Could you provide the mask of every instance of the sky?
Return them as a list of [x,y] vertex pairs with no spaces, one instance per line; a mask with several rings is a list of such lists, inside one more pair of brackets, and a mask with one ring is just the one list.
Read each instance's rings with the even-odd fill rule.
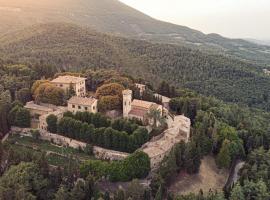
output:
[[230,38],[250,38],[262,40],[270,40],[270,0],[119,0],[157,19],[181,25],[187,26],[206,33],[217,33]]

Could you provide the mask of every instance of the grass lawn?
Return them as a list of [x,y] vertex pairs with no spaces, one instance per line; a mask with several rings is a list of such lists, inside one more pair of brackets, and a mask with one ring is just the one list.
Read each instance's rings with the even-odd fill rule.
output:
[[[59,155],[53,154],[49,154],[48,156],[47,154],[48,163],[55,166],[59,166],[62,167],[66,165],[68,161],[69,160],[65,157]],[[75,160],[74,161],[75,163]]]
[[[25,136],[15,135],[10,135],[10,136],[7,141],[8,142],[12,144],[17,143],[14,145],[21,146],[25,146],[35,150],[38,151],[42,152],[42,151],[51,153],[47,156],[54,162],[55,158],[57,157],[59,158],[59,162],[61,162],[61,160],[65,160],[68,159],[61,155],[65,155],[68,157],[70,155],[79,159],[80,160],[85,160],[94,159],[94,156],[89,155],[86,153],[77,149],[76,149],[69,147],[64,147],[58,146],[53,144],[48,141],[40,140],[35,140],[34,138]],[[60,155],[56,155],[58,154],[62,154]]]

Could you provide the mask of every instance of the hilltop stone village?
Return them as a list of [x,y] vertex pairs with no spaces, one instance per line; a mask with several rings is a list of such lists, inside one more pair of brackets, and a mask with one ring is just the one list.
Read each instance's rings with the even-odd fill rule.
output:
[[[117,116],[114,118],[136,119],[142,122],[143,126],[147,128],[147,130],[151,131],[151,125],[156,122],[148,117],[149,112],[155,110],[163,116],[168,127],[160,134],[141,146],[141,150],[149,155],[152,170],[156,169],[165,156],[169,153],[175,144],[181,141],[188,142],[190,135],[190,129],[191,123],[190,119],[182,115],[175,116],[170,113],[168,109],[170,98],[158,94],[154,94],[161,99],[161,104],[156,103],[133,98],[132,90],[128,89],[122,90],[122,116]],[[25,108],[29,110],[31,115],[31,128],[40,130],[41,138],[49,141],[53,140],[58,143],[68,145],[75,148],[82,148],[86,146],[86,143],[81,142],[48,132],[47,127],[48,126],[46,120],[49,115],[55,115],[59,120],[64,117],[64,113],[69,112],[74,113],[81,112],[98,113],[98,99],[94,96],[86,97],[87,92],[86,89],[86,78],[67,75],[60,76],[50,81],[51,84],[66,91],[71,87],[74,89],[74,96],[67,100],[67,106],[56,106],[51,104],[39,103],[32,101],[26,103]],[[95,146],[93,151],[96,157],[100,159],[113,160],[120,160],[126,158],[129,154],[125,152],[116,151]],[[135,83],[136,87],[141,95],[144,92],[147,86],[145,85]],[[23,129],[22,134],[29,130],[27,129]],[[16,127],[14,127],[12,131],[16,131]],[[160,126],[158,122],[156,126]]]

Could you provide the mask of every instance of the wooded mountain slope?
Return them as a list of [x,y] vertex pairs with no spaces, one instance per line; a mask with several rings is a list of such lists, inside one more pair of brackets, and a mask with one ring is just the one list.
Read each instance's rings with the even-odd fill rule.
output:
[[50,64],[54,66],[59,70],[73,70],[93,68],[110,68],[119,70],[130,74],[136,77],[142,77],[153,82],[154,84],[164,79],[177,86],[190,88],[206,95],[212,95],[229,102],[235,102],[242,103],[252,106],[270,110],[270,77],[258,72],[261,67],[255,65],[225,56],[207,54],[200,51],[172,45],[156,44],[139,40],[135,40],[102,34],[96,32],[85,28],[81,28],[75,25],[55,23],[35,26],[15,33],[0,37],[0,57],[13,61],[33,64],[40,63]]
[[99,31],[108,33],[119,34],[123,36],[129,36],[141,39],[145,39],[157,42],[179,44],[206,50],[212,52],[218,52],[224,54],[232,55],[256,62],[262,64],[270,65],[270,47],[258,45],[243,40],[231,39],[225,38],[217,34],[210,34],[206,35],[201,32],[182,26],[172,24],[156,20],[116,0],[37,0],[0,0],[0,33],[7,33],[32,25],[39,23],[60,22],[74,23],[78,25],[87,26]]

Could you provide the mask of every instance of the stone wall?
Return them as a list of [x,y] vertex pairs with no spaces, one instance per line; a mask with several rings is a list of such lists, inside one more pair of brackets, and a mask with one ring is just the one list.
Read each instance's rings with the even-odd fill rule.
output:
[[[67,146],[78,149],[79,148],[85,148],[87,144],[67,137],[62,136],[57,134],[53,134],[43,130],[39,130],[40,134],[40,138],[43,140],[46,140],[62,146]],[[95,146],[94,145],[93,150],[94,155],[97,159],[108,160],[121,160],[125,158],[129,155],[128,153],[120,152],[107,149]],[[29,132],[33,129],[26,128],[24,129],[16,127],[12,127],[11,129],[11,133],[14,134],[18,134],[31,137],[31,133]]]
[[168,123],[169,128],[166,130],[161,134],[152,139],[141,147],[141,150],[150,156],[151,168],[153,171],[157,169],[165,156],[169,154],[171,150],[175,145],[181,141],[183,141],[188,142],[190,135],[190,128],[191,124],[190,119],[189,119],[184,116],[180,115],[181,116],[175,116],[174,120],[172,122]]
[[[190,120],[184,116],[180,115],[181,116],[175,116],[173,120],[168,124],[169,128],[162,133],[143,145],[140,149],[148,155],[150,159],[151,165],[151,169],[154,170],[158,168],[161,162],[166,155],[170,152],[174,145],[182,141],[189,142],[191,124]],[[75,148],[85,148],[87,144],[76,140],[59,135],[50,133],[44,130],[40,130],[41,139],[54,142],[54,143],[65,146],[69,146]],[[108,160],[121,160],[125,158],[129,155],[128,153],[120,152],[107,149],[95,146],[94,145],[93,151],[94,155],[97,159]],[[10,132],[21,134],[27,134],[29,135],[31,129],[21,129],[14,126]]]

